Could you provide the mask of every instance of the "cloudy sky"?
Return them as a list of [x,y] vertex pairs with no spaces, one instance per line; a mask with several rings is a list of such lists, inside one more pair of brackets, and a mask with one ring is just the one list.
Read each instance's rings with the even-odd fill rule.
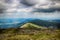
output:
[[0,6],[1,4],[0,9],[4,9],[3,10],[0,14],[0,18],[36,18],[41,19],[48,20],[52,19],[50,20],[59,19],[60,19],[60,0],[0,0]]

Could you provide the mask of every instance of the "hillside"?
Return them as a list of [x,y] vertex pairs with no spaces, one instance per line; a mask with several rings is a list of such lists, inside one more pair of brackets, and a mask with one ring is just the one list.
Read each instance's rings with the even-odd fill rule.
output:
[[32,23],[27,23],[20,27],[21,28],[36,28],[47,29],[47,27],[40,26]]
[[0,40],[60,40],[60,30],[47,29],[40,29],[36,28],[38,29],[33,29],[21,28],[15,28],[17,29],[12,28],[10,29],[0,29]]

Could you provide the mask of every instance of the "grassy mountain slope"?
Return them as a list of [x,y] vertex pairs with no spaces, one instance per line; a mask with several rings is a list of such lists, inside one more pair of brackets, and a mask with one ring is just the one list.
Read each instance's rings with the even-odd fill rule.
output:
[[[60,30],[56,30],[44,29],[38,29],[40,30],[34,29],[22,29],[19,28],[15,29],[7,29],[3,30],[4,29],[0,30],[0,40],[60,40]],[[2,34],[1,32],[2,31]]]
[[27,23],[20,27],[21,28],[36,28],[47,29],[46,27],[41,26],[31,23]]

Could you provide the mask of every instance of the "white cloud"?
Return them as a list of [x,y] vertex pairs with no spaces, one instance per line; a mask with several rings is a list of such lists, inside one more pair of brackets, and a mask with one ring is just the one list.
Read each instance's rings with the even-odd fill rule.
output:
[[[51,13],[47,13],[39,12],[41,13],[37,12],[33,13],[31,12],[35,9],[33,8],[39,8],[39,9],[43,8],[43,9],[56,8],[60,8],[60,3],[54,2],[54,5],[52,1],[50,1],[42,0],[42,3],[41,0],[39,2],[39,0],[35,0],[38,2],[36,5],[29,7],[24,6],[23,4],[19,3],[19,1],[15,0],[13,0],[14,2],[10,4],[6,5],[6,9],[7,7],[6,12],[4,15],[3,13],[1,17],[0,15],[0,18],[38,18],[45,19],[43,18],[50,19],[48,18],[53,19],[59,19],[60,18],[59,14],[60,15],[59,13],[60,13],[60,12],[59,12],[55,13],[57,12]],[[5,5],[4,2],[3,4]],[[31,1],[32,1],[33,0],[31,0]],[[53,5],[52,6],[52,4],[53,4]],[[18,7],[19,7],[19,8],[18,9]],[[13,13],[14,12],[16,13]]]
[[8,14],[9,13],[12,13],[16,11],[18,9],[14,8],[10,8],[6,10]]
[[60,8],[60,3],[56,2],[48,1],[46,3],[42,2],[41,4],[41,2],[35,5],[34,8],[45,8],[43,9],[48,8],[53,8],[51,7],[56,8]]
[[32,11],[32,8],[20,8],[22,9],[17,9],[17,12],[27,12],[28,13]]
[[56,4],[51,7],[53,8],[60,8],[60,3],[56,3]]

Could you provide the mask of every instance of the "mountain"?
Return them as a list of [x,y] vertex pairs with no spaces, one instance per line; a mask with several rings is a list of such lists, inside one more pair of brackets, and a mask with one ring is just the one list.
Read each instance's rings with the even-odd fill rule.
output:
[[59,23],[47,21],[38,19],[36,19],[29,22],[37,25],[39,25],[45,27],[51,27],[52,25],[52,28],[58,28],[57,24]]
[[60,23],[60,19],[58,20],[53,20],[50,22],[53,22]]
[[31,23],[27,23],[20,27],[21,28],[36,28],[47,29],[46,27],[41,26]]
[[45,20],[35,19],[28,18],[30,19],[8,19],[2,20],[4,19],[0,20],[0,23],[2,23],[2,25],[0,25],[0,29],[1,29],[5,28],[3,29],[10,28],[17,28],[22,26],[27,23],[31,23],[39,26],[46,27],[51,28],[49,27],[56,28],[60,28],[60,22],[59,22],[55,20],[56,21],[52,20],[53,21],[49,20]]

